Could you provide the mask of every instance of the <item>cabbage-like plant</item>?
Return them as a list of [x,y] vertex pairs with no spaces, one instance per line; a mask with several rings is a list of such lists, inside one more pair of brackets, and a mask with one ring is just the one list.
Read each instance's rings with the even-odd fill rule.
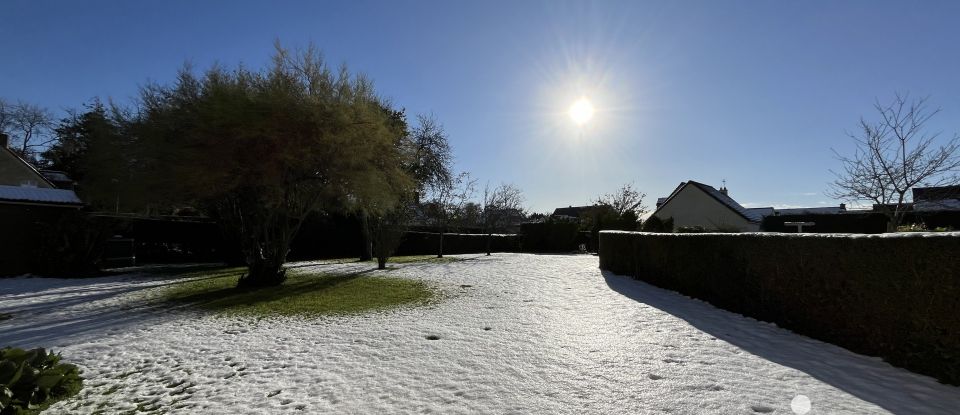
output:
[[29,350],[8,347],[0,350],[0,415],[37,413],[56,401],[75,395],[83,385],[79,369],[72,364],[60,363],[61,356],[40,348]]

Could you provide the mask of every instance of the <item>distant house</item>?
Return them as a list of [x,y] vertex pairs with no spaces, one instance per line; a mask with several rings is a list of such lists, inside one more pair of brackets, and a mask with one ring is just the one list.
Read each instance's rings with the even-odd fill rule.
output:
[[766,216],[816,214],[837,214],[847,212],[844,204],[834,207],[776,209],[772,207],[746,208],[729,196],[728,189],[724,186],[718,189],[706,184],[690,180],[680,184],[668,197],[658,198],[656,210],[651,214],[662,220],[673,218],[674,227],[701,227],[707,230],[721,230],[746,232],[759,231],[761,223]]
[[569,206],[565,208],[556,208],[551,216],[556,219],[577,221],[583,217],[597,206],[592,205],[585,206]]
[[726,187],[717,188],[690,180],[680,184],[668,197],[658,199],[657,207],[652,215],[662,220],[673,219],[674,227],[702,227],[709,230],[759,231],[760,223],[764,216],[774,214],[774,208],[745,208],[729,196]]
[[[55,224],[64,213],[79,209],[84,205],[71,188],[60,189],[39,171],[8,148],[7,136],[0,133],[0,231],[0,276],[27,272],[30,260],[34,255],[43,227]],[[70,180],[64,175],[55,179],[65,183]]]
[[913,203],[912,207],[914,211],[956,211],[960,210],[960,186],[943,186],[939,187],[912,188]]
[[774,209],[774,214],[778,216],[785,215],[811,215],[834,214],[841,214],[847,212],[845,204],[840,204],[839,207],[824,207],[802,208],[796,208]]

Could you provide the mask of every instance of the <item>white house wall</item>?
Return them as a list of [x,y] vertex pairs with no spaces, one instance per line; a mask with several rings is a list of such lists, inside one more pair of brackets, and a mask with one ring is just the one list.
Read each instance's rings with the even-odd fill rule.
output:
[[700,226],[709,230],[716,230],[722,228],[735,228],[741,231],[748,232],[759,231],[759,224],[752,223],[697,187],[692,185],[686,185],[679,192],[656,212],[655,216],[663,220],[673,217],[674,228],[683,227]]

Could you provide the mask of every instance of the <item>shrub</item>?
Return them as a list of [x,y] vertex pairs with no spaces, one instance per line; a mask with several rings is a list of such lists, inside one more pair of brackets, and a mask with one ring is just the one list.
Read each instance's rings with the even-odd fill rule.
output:
[[960,233],[869,235],[793,235],[753,233],[733,234],[667,234],[602,232],[599,251],[601,269],[638,278],[657,286],[707,301],[715,306],[762,320],[774,322],[789,330],[835,344],[862,354],[880,356],[892,364],[935,377],[946,383],[960,384],[960,321],[956,317],[960,312],[960,262],[955,260],[960,248]]
[[950,232],[954,230],[949,227],[937,227],[932,229],[928,229],[924,223],[912,223],[910,224],[902,225],[897,228],[897,232]]
[[76,366],[59,362],[61,358],[59,354],[48,353],[42,348],[27,350],[16,348],[0,348],[0,415],[38,413],[53,403],[76,394],[82,386],[82,379]]
[[881,213],[845,213],[841,214],[814,214],[766,216],[761,223],[761,230],[766,232],[797,233],[796,226],[786,226],[784,222],[815,222],[813,227],[804,227],[804,233],[854,233],[877,234],[886,232],[887,223],[889,219]]
[[578,234],[579,225],[574,222],[552,221],[538,223],[528,223],[521,225],[521,247],[523,252],[571,252],[577,250]]
[[104,221],[80,211],[73,211],[63,214],[55,223],[39,223],[41,239],[38,249],[35,272],[40,274],[61,277],[87,276],[98,273],[101,268],[101,261],[104,251],[105,243],[111,232],[111,227]]
[[[403,234],[402,240],[395,251],[396,255],[436,255],[439,251],[439,233],[408,231]],[[485,253],[487,248],[487,234],[473,234],[445,233],[443,239],[443,254],[462,254]],[[519,247],[519,236],[510,234],[493,234],[491,238],[491,251],[496,252],[517,252]]]
[[673,232],[673,218],[671,217],[665,220],[659,218],[659,217],[651,215],[642,223],[641,229],[643,232],[666,233]]

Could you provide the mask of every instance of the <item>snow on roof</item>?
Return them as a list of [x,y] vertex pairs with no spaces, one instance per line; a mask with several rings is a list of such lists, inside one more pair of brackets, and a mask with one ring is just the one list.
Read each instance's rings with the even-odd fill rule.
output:
[[0,201],[26,202],[55,204],[76,205],[81,205],[82,202],[74,191],[65,189],[42,188],[0,185]]

